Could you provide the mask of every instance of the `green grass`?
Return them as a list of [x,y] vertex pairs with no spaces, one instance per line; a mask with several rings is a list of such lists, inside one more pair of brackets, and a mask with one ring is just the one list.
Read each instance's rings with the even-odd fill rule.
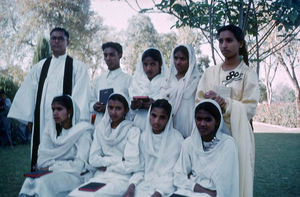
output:
[[[273,134],[255,133],[256,147],[255,179],[254,184],[254,197],[300,197],[300,134]],[[0,156],[1,160],[0,171],[0,196],[6,197],[13,196],[17,196],[24,180],[23,174],[31,169],[29,160],[30,154],[30,145],[17,145],[13,150],[8,147],[4,148],[0,148]]]
[[300,134],[277,134],[255,133],[256,153],[255,169],[254,190],[254,196],[257,197],[263,197],[261,196],[270,197],[274,196],[279,197],[293,197],[300,196]]

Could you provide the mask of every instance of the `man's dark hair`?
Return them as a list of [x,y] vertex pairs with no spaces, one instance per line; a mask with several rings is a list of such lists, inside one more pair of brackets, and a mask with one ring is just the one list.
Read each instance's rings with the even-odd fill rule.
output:
[[55,31],[59,31],[64,33],[64,34],[67,38],[68,40],[69,38],[69,32],[63,28],[59,27],[55,27],[55,28],[51,30],[50,35],[51,37],[51,34]]
[[110,47],[114,49],[118,52],[121,57],[122,57],[122,52],[123,54],[122,47],[119,43],[115,42],[107,42],[103,44],[102,45],[102,49],[104,52],[105,48],[106,48]]

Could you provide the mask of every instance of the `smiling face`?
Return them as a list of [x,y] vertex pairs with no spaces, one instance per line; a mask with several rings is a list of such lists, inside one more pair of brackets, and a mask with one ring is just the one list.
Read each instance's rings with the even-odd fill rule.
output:
[[228,30],[226,30],[221,32],[220,31],[219,40],[219,47],[222,53],[226,59],[231,59],[236,58],[239,54],[239,50],[243,45],[243,43],[238,41],[232,32]]
[[195,118],[195,120],[197,128],[201,136],[202,140],[208,142],[212,140],[215,137],[216,133],[216,121],[214,117],[208,111],[201,109],[196,113]]
[[114,129],[119,123],[123,121],[128,111],[129,110],[126,110],[124,106],[120,101],[116,100],[109,100],[108,105],[108,112],[110,117],[112,121],[112,125]]
[[69,45],[69,41],[67,37],[64,33],[65,32],[59,31],[53,31],[50,36],[50,46],[54,56],[57,57],[66,53],[67,46]]
[[178,73],[179,74],[183,76],[184,76],[187,71],[188,71],[189,65],[189,61],[188,57],[183,54],[184,53],[180,51],[176,51],[178,52],[174,53],[174,63]]
[[165,109],[157,107],[155,107],[151,110],[150,115],[150,123],[152,127],[152,130],[154,134],[158,134],[162,133],[165,128],[166,125],[169,119],[169,118],[168,114]]
[[71,112],[67,110],[67,108],[62,105],[59,104],[55,102],[52,105],[53,118],[56,124],[61,124],[63,128],[67,128],[68,127],[67,125],[71,123],[70,117],[69,113],[70,115]]
[[103,52],[104,54],[104,59],[107,65],[109,70],[111,70],[111,71],[116,69],[120,67],[120,62],[121,56],[116,49],[115,49],[111,47],[106,47],[108,48],[105,48]]
[[158,61],[155,61],[152,57],[148,56],[147,58],[146,56],[142,62],[143,64],[143,69],[145,73],[150,81],[157,75],[159,74],[161,70],[161,66]]

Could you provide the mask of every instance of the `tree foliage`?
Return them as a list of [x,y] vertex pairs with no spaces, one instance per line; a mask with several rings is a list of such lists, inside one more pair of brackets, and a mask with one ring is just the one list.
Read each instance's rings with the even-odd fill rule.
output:
[[[214,39],[216,35],[216,30],[227,23],[235,24],[241,27],[248,36],[251,61],[257,61],[257,73],[259,73],[259,62],[275,52],[285,46],[283,42],[293,40],[295,36],[299,33],[300,17],[300,2],[297,0],[280,0],[276,1],[268,0],[259,1],[253,0],[242,1],[216,0],[207,0],[195,1],[191,0],[187,1],[181,0],[166,0],[154,1],[153,7],[149,8],[141,8],[137,0],[136,3],[142,13],[149,12],[160,12],[169,14],[177,18],[175,27],[189,26],[200,30],[206,40],[211,46],[211,51],[214,64],[216,64],[215,55],[216,50],[214,46]],[[263,51],[260,48],[272,31],[276,31],[276,30],[281,32],[280,39],[273,48],[269,48]]]
[[49,42],[45,39],[47,38],[41,37],[40,36],[38,43],[36,47],[36,50],[34,52],[33,61],[33,65],[37,63],[41,60],[45,58],[48,58],[50,55],[50,51]]
[[3,89],[5,92],[8,98],[10,98],[10,100],[14,100],[13,99],[18,89],[17,83],[16,85],[11,78],[6,76],[2,74],[0,74],[0,89]]

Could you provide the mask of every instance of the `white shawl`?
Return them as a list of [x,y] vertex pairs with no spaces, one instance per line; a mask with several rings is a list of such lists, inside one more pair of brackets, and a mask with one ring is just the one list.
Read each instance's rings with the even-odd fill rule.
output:
[[[46,129],[45,133],[42,139],[38,152],[38,159],[37,163],[39,167],[44,165],[47,161],[54,160],[61,157],[63,155],[70,151],[70,150],[82,135],[87,132],[91,134],[93,130],[93,126],[90,124],[86,122],[79,122],[80,116],[80,111],[76,104],[74,100],[70,97],[72,99],[73,107],[72,127],[69,129],[67,135],[59,136],[57,138],[57,133],[54,121],[52,117],[52,122],[47,125],[49,125]],[[48,140],[50,139],[51,143],[51,144],[47,143],[43,143],[43,141]],[[84,161],[86,165],[87,165],[87,161]]]
[[[135,72],[133,76],[131,84],[128,90],[129,92],[130,99],[132,100],[133,96],[148,96],[151,98],[156,99],[161,96],[160,95],[160,91],[162,87],[165,82],[165,76],[168,68],[165,65],[162,53],[157,49],[155,49],[159,51],[162,59],[161,72],[161,73],[157,75],[150,81],[145,73],[143,69],[142,55],[146,50],[141,55],[139,63],[137,64]],[[154,49],[156,48],[151,48]]]
[[[124,139],[127,135],[127,133],[130,129],[130,128],[134,126],[132,121],[131,121],[127,119],[130,119],[129,111],[127,114],[124,120],[119,124],[117,128],[116,127],[112,133],[112,129],[110,125],[111,123],[111,119],[108,112],[108,103],[106,106],[106,110],[102,119],[100,123],[96,126],[96,130],[95,135],[99,142],[101,137],[105,142],[110,145],[114,145],[117,144]],[[122,93],[114,92],[116,93],[111,94],[109,98],[113,95],[118,94],[122,95],[126,100],[129,108],[129,105],[128,98]]]
[[[174,48],[171,55],[171,60],[170,58],[171,65],[169,71],[167,75],[167,83],[165,83],[164,91],[166,91],[166,94],[170,101],[172,105],[173,109],[173,114],[174,112],[175,116],[180,106],[184,92],[189,91],[195,91],[198,84],[198,82],[201,76],[201,74],[197,66],[195,53],[193,47],[190,45],[185,44],[183,45],[179,45]],[[176,78],[177,70],[174,63],[174,51],[178,46],[182,46],[186,47],[189,53],[189,67],[184,77],[180,82],[178,86],[172,87],[171,84],[172,78]]]

